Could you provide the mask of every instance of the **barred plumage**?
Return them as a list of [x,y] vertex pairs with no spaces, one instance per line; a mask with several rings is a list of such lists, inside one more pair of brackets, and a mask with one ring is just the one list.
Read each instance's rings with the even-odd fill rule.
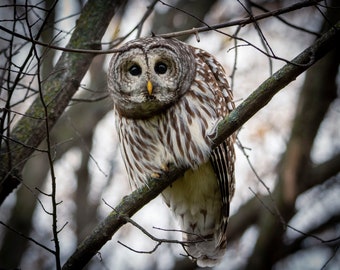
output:
[[178,219],[183,233],[183,240],[192,242],[186,247],[187,254],[201,266],[213,266],[221,260],[226,248],[226,230],[229,214],[229,205],[234,192],[234,136],[229,137],[213,151],[210,139],[219,121],[226,116],[234,107],[231,89],[229,87],[224,70],[214,57],[200,49],[192,47],[176,40],[153,37],[135,40],[128,43],[111,60],[108,77],[108,89],[113,99],[122,154],[130,180],[136,186],[146,183],[149,177],[162,173],[169,163],[190,166],[189,170],[162,193],[164,200]]

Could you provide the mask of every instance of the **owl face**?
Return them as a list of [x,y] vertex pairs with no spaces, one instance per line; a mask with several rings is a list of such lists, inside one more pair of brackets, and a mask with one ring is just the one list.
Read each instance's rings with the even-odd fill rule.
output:
[[184,94],[189,88],[195,75],[195,62],[193,59],[193,53],[188,46],[184,46],[180,41],[156,37],[133,40],[122,47],[120,52],[113,57],[110,63],[108,83],[108,89],[114,101],[116,110],[123,116],[130,118],[148,118],[153,116],[166,110]]

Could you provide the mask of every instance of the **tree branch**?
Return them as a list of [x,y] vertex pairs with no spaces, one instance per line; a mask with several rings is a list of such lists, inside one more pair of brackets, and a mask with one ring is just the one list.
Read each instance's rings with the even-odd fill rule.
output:
[[[304,8],[312,6],[316,6],[318,2],[321,2],[325,0],[307,0],[279,9],[271,11],[267,11],[262,14],[249,18],[241,19],[213,25],[206,25],[202,27],[195,28],[186,30],[169,33],[155,35],[166,38],[171,38],[195,34],[202,32],[208,32],[206,31],[216,30],[237,25],[242,26],[256,22],[267,18],[274,17]],[[52,49],[61,51],[68,52],[91,54],[107,54],[119,52],[119,49],[110,49],[106,50],[90,49],[86,48],[86,46],[81,47],[73,46],[62,47],[37,40],[15,32],[0,25],[0,30],[4,32],[37,45]],[[117,39],[119,44],[123,40],[142,25],[145,19],[149,14],[155,2],[153,2],[138,25],[134,28],[125,36]],[[172,5],[166,4],[168,6],[174,8]],[[186,14],[192,16],[192,14],[188,13]],[[205,24],[204,21],[200,21],[200,22]],[[197,16],[195,19],[199,20]]]
[[182,36],[185,35],[189,35],[212,30],[215,30],[232,26],[239,25],[243,26],[244,25],[256,22],[269,17],[277,16],[297,10],[305,7],[314,6],[319,2],[324,0],[317,0],[313,1],[309,0],[304,1],[300,2],[287,7],[268,12],[249,18],[242,19],[236,20],[229,22],[213,25],[208,25],[192,29],[175,32],[172,33],[160,34],[156,36],[166,37],[165,38]]
[[270,101],[272,97],[291,82],[295,80],[298,76],[314,64],[333,48],[337,45],[336,40],[339,40],[340,22],[338,22],[334,27],[317,39],[314,44],[305,50],[289,63],[285,65],[266,80],[243,102],[233,111],[230,114],[227,118],[220,122],[217,128],[217,133],[213,140],[216,146],[220,144],[225,138],[229,136],[239,128]]
[[[257,112],[267,104],[275,94],[287,85],[337,45],[336,41],[340,36],[340,21],[332,29],[327,32],[311,46],[304,51],[299,55],[270,77],[263,83],[224,120],[220,122],[217,128],[216,135],[212,140],[215,146],[216,146],[238,129]],[[147,203],[153,199],[180,176],[182,175],[187,168],[177,168],[170,166],[169,172],[165,173],[158,179],[149,179],[147,185],[136,190],[124,198],[120,203],[92,232],[79,246],[63,266],[62,270],[79,269],[85,266],[88,262],[112,236],[127,221],[122,216],[132,216]]]
[[[7,143],[8,147],[1,149],[0,172],[0,205],[8,195],[19,185],[21,171],[28,158],[38,146],[46,137],[45,118],[44,108],[41,103],[41,98],[37,97],[25,114],[29,117],[22,117],[11,133],[12,137]],[[64,52],[61,56],[50,76],[42,85],[43,91],[43,98],[46,102],[48,119],[49,126],[52,128],[65,109],[74,94],[77,90],[82,79],[89,67],[95,54],[81,54]],[[69,42],[67,48],[85,48],[93,49],[97,47],[95,41],[100,40],[104,34],[111,19],[124,0],[117,1],[103,0],[97,1],[93,0],[86,3]],[[20,141],[20,146],[12,141]],[[28,147],[21,146],[26,144]],[[35,46],[34,42],[31,46]]]
[[[259,201],[258,197],[254,197],[249,200],[243,205],[238,209],[236,214],[230,217],[228,224],[228,242],[237,241],[243,234],[248,228],[257,223],[258,220],[263,209],[263,207]],[[270,200],[267,195],[261,200]]]
[[319,164],[315,166],[309,171],[307,173],[306,179],[310,179],[310,181],[304,183],[302,192],[316,185],[321,184],[331,177],[336,175],[336,174],[340,172],[340,153],[337,153],[337,154],[328,160],[323,163]]

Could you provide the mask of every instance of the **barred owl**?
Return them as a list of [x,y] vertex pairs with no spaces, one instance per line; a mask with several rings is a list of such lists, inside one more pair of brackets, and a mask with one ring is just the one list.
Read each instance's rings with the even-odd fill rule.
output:
[[234,191],[234,136],[228,137],[218,148],[212,149],[212,138],[218,122],[227,115],[234,107],[231,89],[229,88],[225,73],[221,65],[209,53],[176,40],[156,37],[138,39],[127,43],[113,57],[110,63],[108,77],[108,89],[114,103],[114,108],[122,155],[131,182],[137,187],[146,183],[150,177],[160,175],[171,164],[190,167],[184,174],[162,193],[163,199],[173,212],[181,227],[183,240],[187,243],[184,247],[189,257],[200,266],[213,266],[221,260],[226,248],[226,230],[229,214],[229,207]]

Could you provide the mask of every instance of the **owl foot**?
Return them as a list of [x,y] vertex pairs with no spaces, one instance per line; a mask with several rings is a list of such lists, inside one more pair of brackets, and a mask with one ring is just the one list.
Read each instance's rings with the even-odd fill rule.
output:
[[167,163],[162,163],[160,167],[161,172],[160,173],[156,172],[153,172],[151,175],[152,178],[160,178],[162,173],[166,173],[169,172],[169,164]]
[[168,172],[169,170],[169,164],[167,163],[162,163],[160,168],[162,168],[160,169],[164,172]]
[[151,175],[152,178],[160,178],[160,174],[155,172],[154,171]]

